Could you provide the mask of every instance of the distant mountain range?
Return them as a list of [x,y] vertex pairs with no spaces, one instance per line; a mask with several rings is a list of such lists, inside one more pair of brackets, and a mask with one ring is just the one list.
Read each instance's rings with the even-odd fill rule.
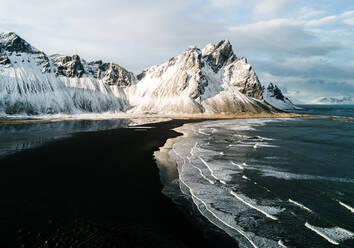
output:
[[354,96],[344,96],[340,97],[323,97],[318,99],[312,102],[315,104],[354,104]]
[[90,112],[124,112],[138,114],[231,114],[243,112],[259,113],[264,112],[276,112],[280,110],[290,110],[296,108],[288,98],[284,97],[280,89],[275,85],[271,84],[267,87],[262,86],[253,68],[245,58],[237,58],[229,41],[222,41],[215,45],[209,44],[204,48],[190,47],[179,56],[171,58],[163,64],[150,67],[137,75],[114,63],[105,63],[100,60],[88,62],[76,55],[71,56],[55,55],[50,56],[32,46],[13,32],[0,33],[0,113],[7,114],[27,114],[31,115],[65,113],[72,114]]

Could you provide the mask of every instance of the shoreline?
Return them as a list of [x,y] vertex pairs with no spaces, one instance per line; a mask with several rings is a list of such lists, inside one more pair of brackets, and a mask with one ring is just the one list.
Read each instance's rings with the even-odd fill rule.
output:
[[84,114],[68,115],[60,116],[56,115],[50,116],[0,116],[0,124],[9,125],[31,123],[38,123],[61,122],[71,121],[94,120],[131,119],[129,120],[136,121],[136,125],[142,125],[152,123],[156,123],[165,121],[176,120],[201,120],[234,119],[242,119],[265,118],[331,118],[330,116],[318,115],[281,112],[277,113],[261,113],[257,114],[247,113],[234,114],[230,115],[224,114],[207,115],[195,114],[168,115],[144,114],[123,114],[119,113],[115,114],[106,113],[98,114]]
[[[173,145],[177,143],[182,139],[186,139],[191,136],[190,127],[192,127],[195,122],[191,123],[185,123],[182,125],[173,129],[175,131],[182,135],[173,138],[167,139],[165,144],[156,151],[154,153],[155,160],[158,167],[161,180],[163,187],[162,193],[169,197],[184,215],[186,215],[202,233],[205,238],[215,247],[233,248],[239,246],[238,241],[229,235],[226,231],[222,229],[215,223],[209,219],[199,211],[197,206],[193,202],[193,200],[190,195],[185,195],[180,187],[180,179],[176,160],[169,155],[169,152],[173,149]],[[207,121],[206,119],[201,121]]]
[[53,244],[63,242],[83,242],[90,237],[90,242],[98,242],[116,245],[127,243],[132,247],[142,247],[147,244],[153,245],[147,247],[212,247],[202,235],[178,209],[171,200],[161,193],[162,187],[157,166],[151,154],[165,144],[166,140],[181,135],[171,129],[178,127],[188,122],[195,122],[199,120],[174,120],[166,122],[147,124],[145,129],[141,127],[123,128],[102,131],[81,133],[13,154],[0,157],[0,177],[2,199],[0,221],[0,232],[2,237],[0,244],[5,247],[22,247],[38,247],[46,242]]
[[[175,161],[174,157],[179,157],[181,161],[188,161],[186,162],[182,162],[181,164],[187,163],[192,163],[192,166],[188,166],[191,167],[195,167],[197,168],[198,166],[194,166],[192,161],[194,161],[195,157],[194,158],[193,144],[199,143],[199,140],[191,142],[189,142],[188,138],[193,138],[194,134],[193,135],[192,127],[194,130],[194,123],[188,123],[181,126],[174,129],[174,130],[183,134],[183,135],[178,137],[172,138],[168,140],[167,141],[164,146],[160,148],[160,151],[154,153],[155,157],[157,157],[157,160],[160,160],[159,163],[163,164],[165,163],[167,168],[165,168],[165,173],[169,171],[172,167],[172,166],[176,167],[177,162]],[[346,240],[351,240],[351,238],[342,238],[344,239],[336,238],[332,238],[332,236],[326,236],[326,232],[325,235],[321,230],[323,226],[322,227],[317,222],[317,225],[312,223],[313,224],[308,224],[312,222],[310,221],[305,223],[305,227],[306,227],[325,239],[330,243],[337,245],[341,245],[341,244],[345,245],[348,241]],[[183,175],[182,178],[179,174],[177,169],[176,168],[177,172],[178,178],[179,183],[173,182],[173,177],[171,177],[172,173],[166,174],[164,180],[167,182],[169,182],[173,184],[178,184],[176,185],[172,185],[176,188],[181,189],[185,188],[187,189],[181,191],[185,193],[185,194],[189,194],[189,190],[192,196],[201,202],[206,206],[207,206],[202,200],[197,198],[194,194],[192,190],[194,190],[194,188],[193,187],[189,187],[183,180]],[[275,215],[270,214],[266,212],[256,208],[256,207],[249,205],[251,208],[255,209],[260,212],[267,217],[273,220],[277,220],[277,217],[274,217]],[[185,170],[187,175],[188,172],[191,176],[191,172],[185,167],[182,167],[185,165],[180,165],[180,163],[178,163],[178,168],[182,175],[183,174]],[[341,225],[337,226],[335,224],[331,223],[331,229],[334,225],[335,228],[340,228],[340,230],[345,230],[342,232],[349,233],[350,233],[350,228],[348,229],[341,229],[342,227]],[[215,228],[219,228],[223,230],[221,226],[220,227],[214,222],[210,219],[208,219],[208,215],[204,215],[201,211],[200,214],[205,216],[205,220],[206,219],[210,220],[211,223],[215,223]],[[167,192],[171,194],[165,194],[167,195],[172,199],[174,200],[174,195],[178,194],[178,192],[174,191],[170,192]],[[175,152],[173,151],[173,147],[175,143],[181,142],[182,139],[187,139],[186,141],[182,141],[182,144],[177,145],[176,150],[178,150]],[[350,206],[343,206],[346,204],[341,204],[340,200],[335,200],[341,205],[345,208],[351,212]],[[241,199],[243,198],[238,198],[236,194],[232,194],[233,193],[231,190],[231,194],[237,198],[240,201],[244,201],[242,202],[247,205],[249,204]],[[283,244],[284,239],[280,239],[279,238],[278,243],[280,246],[284,246],[284,242]],[[183,209],[183,206],[179,208],[182,210],[188,213],[189,209]],[[206,135],[210,135],[210,132],[205,132],[207,133],[200,132]],[[194,175],[199,174],[197,170],[192,174]],[[233,228],[226,223],[228,222],[224,223],[227,227]],[[305,210],[312,212],[312,209],[311,211],[307,208],[305,206]],[[203,176],[201,170],[199,169],[201,176]],[[298,208],[301,205],[297,203],[296,204]],[[226,183],[222,182],[220,178],[221,185]],[[292,202],[293,201],[289,198],[288,202]],[[180,200],[179,196],[177,195],[177,200]],[[215,123],[213,127],[212,129],[216,128]],[[198,219],[199,216],[193,216],[197,219]],[[193,203],[193,200],[190,198],[189,200]],[[183,152],[180,154],[177,151],[181,151]],[[242,171],[244,169],[240,166],[239,166]],[[200,128],[199,124],[196,124],[197,128],[199,126]],[[238,240],[241,242],[241,239],[235,238]],[[338,119],[331,118],[330,119],[336,120]],[[204,124],[206,124],[205,126],[209,126],[205,122]],[[307,121],[311,121],[313,120],[308,119]],[[170,150],[171,151],[171,155],[169,155]],[[245,179],[249,180],[246,176]],[[204,179],[208,179],[205,176]],[[197,180],[195,184],[198,184]],[[166,190],[170,191],[172,190],[168,189]],[[304,209],[304,206],[300,208]],[[227,230],[223,232],[227,233]],[[251,242],[252,244],[252,240],[248,240]],[[221,246],[224,247],[229,247],[227,246]],[[198,214],[193,213],[193,214],[197,215]],[[201,122],[201,127],[203,124],[203,123],[202,124]],[[199,137],[197,134],[195,135]],[[212,204],[215,203],[214,201]],[[197,211],[199,210],[194,209]],[[234,229],[237,231],[239,230]],[[232,237],[231,233],[230,236]],[[330,121],[329,118],[328,121]],[[178,203],[175,204],[178,205]],[[187,157],[188,159],[185,158]],[[350,236],[351,237],[354,235]]]
[[[86,146],[86,148],[94,149],[89,145],[93,145],[101,150],[103,148],[99,146],[99,142],[84,142],[84,140],[90,140],[91,138],[95,141],[100,140],[106,142],[105,139],[111,140],[107,143],[115,143],[112,139],[116,138],[120,139],[122,134],[130,143],[130,147],[134,149],[136,145],[128,133],[133,134],[145,140],[144,142],[150,143],[152,142],[153,147],[150,147],[150,157],[146,160],[147,156],[144,160],[136,161],[139,163],[145,162],[151,166],[151,165],[155,168],[150,169],[150,173],[155,181],[157,175],[158,185],[154,181],[155,187],[155,192],[158,187],[158,193],[161,198],[166,198],[170,205],[174,203],[161,192],[162,188],[161,181],[164,185],[160,176],[159,177],[160,169],[158,163],[153,160],[153,155],[160,149],[164,147],[169,142],[178,140],[184,138],[185,132],[182,130],[185,129],[184,125],[189,125],[188,123],[200,122],[208,120],[229,119],[233,117],[226,118],[224,115],[224,118],[194,118],[176,119],[170,120],[164,119],[165,121],[161,122],[151,123],[145,124],[141,126],[136,127],[132,126],[127,128],[120,128],[116,129],[99,131],[91,132],[77,133],[72,135],[72,137],[60,139],[61,140],[54,141],[39,147],[32,148],[28,150],[24,150],[16,154],[10,155],[4,157],[0,157],[0,163],[3,164],[7,161],[12,160],[12,164],[19,169],[18,161],[26,161],[30,167],[32,161],[38,161],[34,169],[34,172],[30,172],[28,176],[29,176],[35,172],[41,173],[41,177],[45,177],[52,173],[47,171],[44,173],[38,171],[38,166],[40,167],[44,165],[38,156],[39,155],[46,157],[51,157],[48,155],[59,154],[64,150],[70,149],[76,149],[75,144],[71,144],[71,141],[85,145],[79,149],[84,151]],[[184,231],[182,236],[186,235],[186,232],[189,232],[188,238],[184,238],[184,242],[187,242],[187,244],[181,244],[181,246],[175,246],[178,247],[196,247],[196,244],[203,244],[204,247],[214,247],[209,243],[214,241],[206,240],[202,235],[202,230],[196,230],[196,226],[201,225],[205,225],[205,223],[201,222],[196,225],[192,225],[193,221],[190,216],[186,216],[179,211],[178,206],[173,206],[173,216],[178,216],[177,220],[185,224],[180,224],[173,228],[174,238],[174,242],[170,243],[170,245],[175,243],[179,239],[175,237],[180,237],[181,232],[176,229],[188,229]],[[77,214],[73,214],[75,215],[69,218],[64,216],[65,221],[61,221],[51,220],[57,218],[50,218],[50,220],[41,220],[38,222],[46,222],[44,226],[46,226],[44,233],[38,229],[32,228],[30,236],[34,234],[33,232],[40,233],[43,235],[47,235],[46,237],[51,234],[45,234],[46,229],[54,229],[48,226],[55,226],[61,229],[80,228],[80,225],[90,225],[98,230],[102,230],[102,223],[106,231],[103,232],[107,232],[105,225],[108,223],[107,220],[92,218],[83,217]],[[142,225],[135,223],[127,223],[123,225],[127,225],[128,225],[127,230],[123,232],[131,233],[133,231],[130,229],[141,229],[141,234],[146,233],[151,233],[150,226],[145,230],[145,223]],[[159,223],[155,223],[154,225],[160,226],[156,229],[158,234],[152,236],[164,236],[159,233],[160,231],[165,232],[167,230],[162,230]],[[281,118],[283,117],[276,116],[268,117],[270,116],[258,116],[258,118]],[[11,230],[25,230],[26,228],[19,227],[19,224]],[[298,118],[305,117],[304,115],[292,114],[290,116],[295,118],[298,117]],[[128,177],[123,179],[128,186],[130,184],[129,179],[133,179]],[[239,116],[239,119],[244,118],[257,118],[254,116]],[[54,162],[55,167],[62,166],[58,160]],[[105,155],[105,151],[101,151],[95,155],[100,156]],[[5,190],[7,185],[6,184],[10,179],[6,177],[5,184],[3,181],[3,186],[5,186]],[[112,224],[110,220],[109,226],[114,226],[113,230],[114,229],[117,228],[117,224]],[[53,148],[54,149],[59,147],[59,153],[53,152]],[[0,221],[0,229],[1,233],[3,233],[4,229],[1,225],[2,225]],[[116,160],[112,159],[104,159],[111,163]],[[207,229],[208,235],[213,231],[215,235],[215,230],[210,231],[210,229]],[[93,160],[86,163],[92,167]],[[6,215],[4,216],[0,216],[0,220],[2,220],[6,219]],[[128,148],[124,148],[123,147],[124,151],[131,152]],[[281,115],[285,118],[289,118],[288,114],[284,115]],[[2,167],[3,170],[0,174],[6,175],[7,174],[2,172],[5,170]],[[169,211],[167,209],[171,209],[171,206],[170,206],[163,211]],[[12,179],[16,181],[14,172]],[[220,235],[218,238],[218,233],[216,233],[215,237],[220,239]],[[122,145],[118,145],[117,149],[120,149]],[[78,118],[71,121],[80,121]],[[20,179],[25,176],[24,175],[20,175]],[[50,225],[48,225],[48,221],[52,221]],[[189,227],[185,227],[186,223],[188,223]],[[135,151],[137,156],[140,153]],[[30,157],[30,161],[27,160],[28,156]],[[146,194],[147,202],[149,197]],[[89,157],[92,153],[87,153]],[[95,172],[99,174],[99,169]],[[117,177],[121,180],[121,175]],[[20,180],[19,184],[24,184]],[[82,223],[80,224],[77,228],[77,223]],[[235,240],[228,236],[231,240],[235,241]],[[109,233],[112,229],[108,228]],[[76,213],[81,211],[76,210],[75,209]],[[25,247],[31,247],[29,244]],[[147,134],[148,138],[143,134]],[[152,135],[153,141],[150,139]],[[20,158],[16,158],[19,154]],[[126,221],[126,217],[122,218]],[[31,201],[31,198],[26,200]],[[11,234],[6,236],[11,237]],[[151,132],[156,134],[149,134]],[[105,137],[98,137],[102,135]],[[115,154],[117,152],[112,150]],[[77,154],[73,153],[75,157]],[[123,227],[118,229],[125,229]],[[15,124],[21,124],[20,122]],[[125,141],[119,141],[123,143]],[[9,169],[13,171],[13,168]],[[140,195],[143,192],[139,192]],[[177,210],[180,213],[176,213]],[[39,224],[43,226],[43,224],[44,223]],[[152,242],[150,240],[146,242]],[[162,241],[166,243],[166,240]],[[0,241],[0,245],[1,243],[4,241]],[[136,163],[134,166],[137,167]],[[219,229],[215,226],[214,228]],[[66,145],[68,147],[63,147]],[[145,149],[141,149],[145,151],[146,153]],[[40,181],[35,183],[40,183]],[[166,201],[166,199],[162,200]],[[157,221],[161,221],[160,219]],[[119,226],[123,224],[119,224]],[[230,241],[226,241],[227,243]],[[89,136],[91,137],[84,137]],[[129,209],[131,211],[133,210]]]

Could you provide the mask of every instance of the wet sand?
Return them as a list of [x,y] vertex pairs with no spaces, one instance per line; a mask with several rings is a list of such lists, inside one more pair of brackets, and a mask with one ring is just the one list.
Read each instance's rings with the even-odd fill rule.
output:
[[[173,120],[171,121],[146,125],[154,128],[123,128],[105,131],[82,133],[37,147],[0,158],[0,247],[163,247],[215,247],[215,243],[206,240],[200,231],[193,226],[188,218],[165,196],[161,192],[162,188],[157,167],[152,154],[169,139],[181,135],[171,130],[185,123],[199,120]],[[230,244],[230,239],[224,242]]]

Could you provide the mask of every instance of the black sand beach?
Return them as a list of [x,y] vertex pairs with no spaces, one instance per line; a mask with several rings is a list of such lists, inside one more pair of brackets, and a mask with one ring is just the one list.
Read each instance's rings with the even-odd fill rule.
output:
[[61,139],[39,147],[23,151],[0,158],[0,247],[163,247],[215,247],[213,243],[208,242],[202,235],[168,198],[161,193],[162,188],[157,167],[153,158],[153,152],[165,143],[166,139],[180,135],[170,130],[192,120],[174,120],[163,123],[149,124],[155,128],[143,129],[124,128],[104,131],[75,134],[73,137]]

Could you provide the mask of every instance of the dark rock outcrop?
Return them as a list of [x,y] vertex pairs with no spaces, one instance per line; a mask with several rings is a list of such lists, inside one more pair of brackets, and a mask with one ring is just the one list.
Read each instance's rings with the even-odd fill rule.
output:
[[10,52],[15,52],[22,53],[20,52],[27,53],[38,53],[39,51],[33,47],[19,36],[16,34],[12,32],[9,32],[5,33],[0,33],[0,50],[6,51],[12,53]]
[[228,40],[222,40],[215,46],[210,44],[206,49],[203,49],[203,58],[205,58],[207,62],[211,67],[216,74],[224,65],[234,62],[237,58],[235,54],[233,53],[232,46]]
[[[233,51],[232,46],[228,40],[222,40],[216,45],[208,44],[202,51],[202,57],[205,62],[210,66],[215,73],[217,73],[222,69],[226,70],[226,73],[230,74],[231,81],[233,82],[233,85],[238,87],[240,92],[248,96],[261,100],[263,99],[262,94],[262,88],[257,76],[254,71],[253,67],[247,63],[246,58],[238,59]],[[239,71],[238,76],[233,77],[234,71]]]
[[36,60],[37,65],[43,66],[42,67],[42,72],[45,73],[45,72],[47,73],[51,72],[51,68],[50,64],[49,59],[45,53],[41,52],[40,52]]
[[273,85],[273,83],[270,83],[267,88],[267,91],[271,93],[271,97],[275,97],[273,98],[284,101],[285,98],[281,91],[278,87],[277,85]]
[[226,67],[227,73],[235,74],[235,77],[231,80],[233,85],[238,87],[239,91],[244,94],[248,96],[259,100],[263,100],[263,90],[258,78],[255,72],[253,67],[249,64],[247,63],[247,59],[245,58],[240,58],[242,59],[237,59],[234,63],[230,64],[230,67]]
[[1,56],[0,54],[0,64],[3,65],[11,64],[11,62],[9,58],[7,57],[9,56]]
[[132,84],[132,74],[130,73],[126,70],[118,65],[113,63],[109,63],[108,65],[104,64],[104,69],[106,69],[107,67],[105,66],[109,66],[107,70],[104,70],[106,73],[103,78],[104,82],[109,85],[117,85],[122,87],[129,86]]
[[132,84],[134,76],[131,72],[129,72],[120,66],[114,63],[104,63],[100,60],[99,60],[92,62],[88,63],[88,72],[96,78],[98,79],[102,79],[106,84],[111,85],[115,85],[123,87],[129,86]]
[[56,58],[56,63],[55,61],[56,66],[55,71],[56,76],[63,75],[61,76],[72,77],[76,77],[80,78],[84,73],[84,68],[78,55],[75,55],[71,56],[61,56]]

